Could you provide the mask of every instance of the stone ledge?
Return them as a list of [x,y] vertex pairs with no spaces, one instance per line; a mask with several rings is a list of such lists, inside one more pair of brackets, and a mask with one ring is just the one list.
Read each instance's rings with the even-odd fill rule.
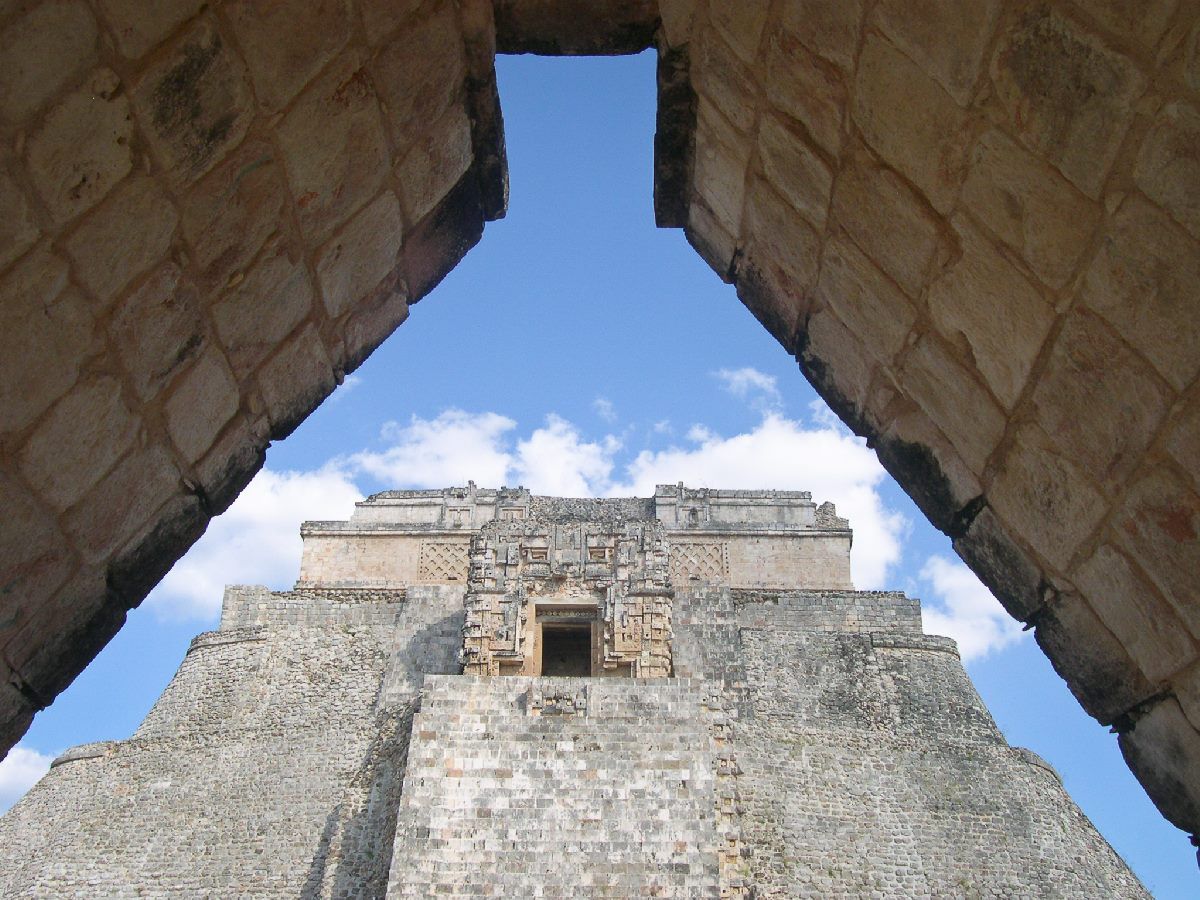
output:
[[51,763],[49,767],[54,768],[70,762],[89,759],[104,758],[110,757],[117,747],[119,742],[115,741],[100,741],[87,743],[70,748],[59,755]]

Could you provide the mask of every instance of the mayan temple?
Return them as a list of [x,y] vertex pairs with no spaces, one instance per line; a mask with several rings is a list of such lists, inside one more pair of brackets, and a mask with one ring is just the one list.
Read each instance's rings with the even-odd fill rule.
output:
[[349,521],[306,522],[300,577],[292,591],[228,587],[218,630],[196,636],[174,679],[131,739],[73,747],[0,822],[0,894],[6,897],[126,896],[367,897],[1144,897],[1141,885],[1065,793],[1055,771],[1034,753],[1007,745],[966,675],[952,640],[922,633],[920,603],[899,593],[855,591],[850,580],[850,523],[806,492],[714,490],[661,485],[650,499],[565,499],[469,486],[435,491],[386,491],[362,501]]

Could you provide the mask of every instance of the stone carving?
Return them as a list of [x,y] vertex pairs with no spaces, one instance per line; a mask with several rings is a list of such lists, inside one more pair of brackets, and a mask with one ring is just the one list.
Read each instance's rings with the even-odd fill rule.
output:
[[672,544],[670,559],[670,572],[672,579],[679,580],[693,578],[703,581],[724,582],[728,575],[728,548],[724,542],[689,542]]
[[468,568],[468,549],[465,543],[444,543],[427,541],[421,543],[418,580],[425,583],[465,582]]

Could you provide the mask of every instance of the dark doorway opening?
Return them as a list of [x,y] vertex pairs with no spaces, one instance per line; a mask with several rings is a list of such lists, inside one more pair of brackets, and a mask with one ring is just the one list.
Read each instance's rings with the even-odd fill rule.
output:
[[591,673],[592,659],[592,629],[589,625],[542,625],[542,675],[548,676],[590,677]]

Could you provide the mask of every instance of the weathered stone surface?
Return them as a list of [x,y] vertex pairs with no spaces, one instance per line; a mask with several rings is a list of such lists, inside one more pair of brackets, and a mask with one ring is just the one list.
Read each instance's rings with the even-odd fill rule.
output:
[[1019,254],[1039,278],[1051,287],[1062,288],[1071,278],[1099,220],[1100,208],[1089,201],[1067,182],[1057,170],[1022,148],[1000,131],[993,129],[982,135],[971,152],[968,176],[963,188],[963,203],[966,209]]
[[1138,463],[1173,399],[1168,387],[1149,366],[1126,348],[1099,318],[1083,311],[1067,315],[1032,396],[1037,420],[1064,455],[1071,454],[1076,464],[1083,468],[1097,484],[1119,486]]
[[158,162],[175,183],[187,183],[204,174],[243,139],[252,118],[252,95],[243,66],[212,21],[205,19],[187,31],[167,54],[158,59],[143,72],[133,90],[134,101],[144,133]]
[[933,212],[895,173],[877,165],[861,153],[855,160],[840,171],[835,181],[833,203],[833,217],[849,234],[861,250],[898,283],[910,297],[917,298],[932,271],[944,265],[955,252],[953,242],[948,238]]
[[209,348],[190,368],[173,391],[165,406],[167,428],[172,441],[187,462],[195,462],[209,449],[218,434],[237,411],[239,403],[238,386],[223,356],[214,348]]
[[973,519],[965,532],[954,540],[953,549],[972,569],[1013,618],[1028,622],[1041,607],[1045,599],[1042,573],[1026,552],[1012,541],[1005,526],[1000,522],[990,508],[984,507]]
[[388,152],[375,91],[367,72],[353,54],[344,57],[301,95],[278,127],[278,136],[301,228],[310,241],[322,241],[346,218],[377,193],[388,169]]
[[5,172],[0,172],[0,268],[4,267],[17,258],[36,241],[40,233],[31,216],[29,205],[20,187]]
[[1200,238],[1200,149],[1200,113],[1195,106],[1173,102],[1165,107],[1145,139],[1139,152],[1134,172],[1135,181],[1145,194],[1163,207],[1196,238]]
[[68,96],[47,114],[41,126],[30,135],[27,153],[29,174],[41,199],[56,222],[66,221],[89,209],[101,200],[132,169],[131,142],[133,127],[129,104],[116,74],[106,68],[94,72],[81,88]]
[[1179,465],[1191,475],[1194,489],[1200,490],[1200,428],[1200,399],[1193,399],[1176,420],[1174,428],[1169,432],[1165,442],[1167,450]]
[[[0,433],[19,430],[30,423],[74,384],[82,363],[93,348],[93,313],[87,300],[67,283],[68,274],[66,262],[43,246],[30,253],[0,281],[0,407]],[[32,372],[23,362],[27,353],[41,361],[39,368]]]
[[916,319],[916,310],[908,298],[853,244],[841,236],[826,243],[821,257],[820,276],[815,292],[865,344],[874,357],[881,363],[890,364],[903,347]]
[[606,0],[602,4],[591,0],[494,0],[497,48],[503,53],[536,53],[548,55],[602,55],[636,53],[653,45],[658,18],[658,3],[654,0]]
[[401,196],[406,220],[414,224],[422,220],[464,175],[473,162],[471,125],[466,113],[462,108],[453,105],[436,124],[411,147],[395,171],[402,188]]
[[978,0],[972,3],[953,0],[886,0],[875,7],[872,19],[901,50],[941,84],[959,104],[965,106],[970,99],[981,71],[984,53],[991,38],[1001,5],[999,0]]
[[695,73],[693,80],[698,93],[742,134],[749,134],[754,126],[756,107],[757,85],[753,70],[738,58],[714,28],[708,28],[695,37],[690,48]]
[[258,379],[273,439],[281,439],[291,432],[336,386],[332,368],[325,349],[315,328],[309,326],[292,337],[258,373]]
[[101,208],[72,233],[66,242],[65,248],[81,281],[100,301],[109,301],[123,288],[162,258],[171,242],[178,220],[176,211],[158,183],[149,177],[136,177],[126,181]]
[[696,11],[697,0],[659,0],[658,5],[663,27],[668,44],[673,47],[677,47],[687,44],[690,39],[692,22]]
[[103,15],[110,25],[122,54],[131,58],[140,57],[164,39],[180,25],[196,13],[203,6],[203,0],[156,0],[151,5],[139,0],[98,0]]
[[120,352],[128,372],[142,400],[149,400],[159,392],[174,375],[200,351],[205,340],[198,293],[176,264],[170,261],[154,272],[117,307],[110,328],[110,333]]
[[[1200,565],[1200,497],[1180,478],[1166,466],[1151,466],[1132,482],[1126,494],[1123,509],[1119,511],[1114,523],[1118,544],[1134,559],[1193,628],[1198,627],[1193,574]],[[1200,636],[1200,627],[1194,633]]]
[[1133,730],[1120,735],[1120,746],[1126,760],[1164,816],[1178,827],[1189,830],[1200,817],[1200,798],[1192,778],[1193,762],[1200,753],[1200,735],[1183,714],[1175,697],[1166,697],[1138,719]]
[[804,219],[820,232],[824,229],[830,202],[832,175],[827,165],[796,131],[791,130],[786,122],[774,116],[765,116],[759,121],[758,142],[759,159],[766,177]]
[[1054,320],[1054,311],[1035,286],[1026,280],[966,219],[954,220],[963,254],[930,288],[928,304],[935,326],[945,338],[966,350],[1005,410],[1011,410],[1019,397]]
[[766,40],[766,75],[764,87],[766,98],[776,108],[803,125],[815,144],[828,155],[836,157],[840,152],[842,140],[841,128],[846,99],[846,91],[842,73],[833,65],[806,48],[790,33],[780,30],[769,34]]
[[377,45],[392,37],[402,25],[406,25],[425,0],[360,0],[357,4],[369,43]]
[[1053,443],[1038,425],[1028,424],[1018,430],[988,491],[988,501],[1002,521],[1010,527],[1013,522],[1024,523],[1022,532],[1050,563],[1061,571],[1065,571],[1078,547],[1093,531],[1105,514],[1106,503],[1083,469],[1075,461],[1073,452],[1065,453]]
[[753,65],[759,57],[759,46],[770,5],[770,0],[744,0],[737,5],[719,4],[710,7],[710,14],[713,25],[720,31],[724,39],[746,63]]
[[809,317],[803,330],[798,357],[803,371],[829,405],[842,417],[856,423],[869,419],[866,398],[874,376],[875,361],[860,339],[844,326],[830,310],[818,307]]
[[1127,39],[1132,37],[1150,49],[1156,46],[1166,30],[1178,6],[1178,0],[1077,0],[1077,4],[1099,20],[1114,35]]
[[65,520],[65,528],[86,560],[92,563],[107,563],[114,553],[141,532],[155,525],[158,498],[173,496],[180,488],[179,473],[166,450],[156,446],[129,454],[69,512]]
[[280,219],[287,197],[282,167],[269,144],[257,141],[247,141],[223,163],[189,190],[180,200],[180,225],[195,262],[203,274],[203,283],[208,289],[222,287],[256,256],[263,243],[280,225]]
[[357,215],[321,250],[317,260],[316,270],[325,306],[331,316],[335,317],[352,306],[357,299],[371,292],[396,266],[403,233],[399,203],[391,191],[386,191]]
[[1123,645],[1149,681],[1156,682],[1164,680],[1195,660],[1198,649],[1193,635],[1200,634],[1200,617],[1194,616],[1189,629],[1171,607],[1135,568],[1133,563],[1110,545],[1104,544],[1075,571],[1074,578],[1098,616]]
[[71,79],[95,63],[98,33],[96,21],[86,3],[81,0],[55,0],[35,5],[0,31],[0,120],[15,123],[22,121],[35,111]]
[[372,69],[375,83],[386,109],[387,119],[395,146],[401,151],[406,149],[462,95],[466,73],[463,40],[458,28],[453,4],[444,0],[433,3],[433,13],[405,30],[383,47]]
[[241,378],[253,371],[273,350],[310,312],[315,294],[307,268],[294,250],[284,241],[269,243],[260,258],[247,271],[245,278],[238,281],[211,309],[218,335],[228,354],[235,373]]
[[222,6],[241,47],[254,48],[245,56],[259,106],[267,112],[279,112],[327,64],[346,43],[349,37],[351,21],[347,0],[327,0],[298,4],[283,4],[269,0],[233,0]]
[[50,512],[12,479],[5,475],[0,477],[0,499],[8,519],[17,526],[0,533],[0,666],[3,666],[4,647],[21,628],[70,576],[73,562],[71,550]]
[[1038,643],[1085,710],[1103,724],[1112,723],[1155,693],[1155,688],[1145,679],[1109,630],[1078,595],[1068,592],[1057,597],[1042,607],[1037,616],[1035,634]]
[[1025,12],[1003,35],[991,63],[991,75],[999,97],[1008,114],[1012,127],[1026,145],[1043,156],[1089,197],[1098,197],[1132,117],[1133,105],[1144,89],[1145,79],[1128,58],[1106,47],[1101,41],[1044,5]]
[[784,0],[780,4],[780,23],[783,29],[794,35],[813,52],[823,56],[844,69],[852,70],[856,59],[863,8],[862,0]]
[[265,463],[266,436],[251,429],[241,417],[229,427],[195,468],[199,483],[197,492],[202,494],[206,512],[214,516],[224,512]]
[[720,118],[720,114],[702,101],[699,108],[696,141],[695,170],[700,195],[724,230],[731,235],[739,234],[745,192],[745,181],[751,150],[749,143],[739,138]]
[[33,432],[19,456],[22,472],[52,506],[60,510],[66,509],[82,496],[131,447],[139,425],[123,400],[119,382],[105,376],[82,382],[54,406]]
[[[982,472],[987,459],[994,451],[1004,433],[1005,415],[986,390],[952,353],[946,344],[933,334],[927,333],[919,338],[902,360],[898,368],[898,387],[919,405],[949,439],[973,472]],[[964,408],[972,411],[968,417],[961,414]]]
[[1096,256],[1086,275],[1081,295],[1083,302],[1106,318],[1138,352],[1148,359],[1175,389],[1183,389],[1200,371],[1200,356],[1193,351],[1200,343],[1200,296],[1194,288],[1200,281],[1200,250],[1160,211],[1136,198],[1131,198],[1122,205],[1107,228]]
[[965,171],[968,118],[948,93],[907,57],[886,41],[869,33],[860,55],[853,104],[853,118],[865,139],[885,161],[907,176],[924,194],[933,207],[944,215],[954,203]]

